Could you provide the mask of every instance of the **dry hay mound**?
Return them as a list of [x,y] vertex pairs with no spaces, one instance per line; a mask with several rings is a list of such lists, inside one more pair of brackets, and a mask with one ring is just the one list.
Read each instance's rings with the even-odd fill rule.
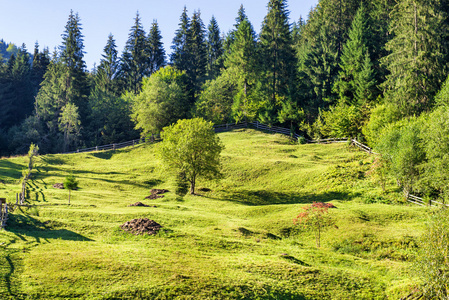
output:
[[60,189],[64,189],[64,187],[63,183],[55,183],[53,186],[53,188]]
[[160,195],[168,192],[168,190],[162,189],[152,189],[151,191],[151,195],[150,195],[144,198],[147,199],[154,199],[163,198],[164,196],[165,195]]
[[139,219],[134,219],[130,221],[128,221],[121,225],[120,228],[125,231],[132,233],[135,235],[144,235],[142,234],[155,235],[162,227],[162,226],[154,221],[147,218],[143,218]]

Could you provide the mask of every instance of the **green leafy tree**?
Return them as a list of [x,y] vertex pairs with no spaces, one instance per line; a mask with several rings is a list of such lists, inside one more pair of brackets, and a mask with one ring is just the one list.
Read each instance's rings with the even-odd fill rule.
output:
[[213,124],[201,118],[179,120],[177,123],[165,128],[161,134],[162,142],[158,144],[158,152],[161,159],[166,166],[174,170],[177,174],[181,173],[185,174],[185,178],[190,184],[190,193],[194,195],[196,183],[198,177],[211,178],[216,178],[220,176],[220,154],[224,147],[219,138],[214,131]]
[[71,195],[71,191],[73,190],[77,190],[78,188],[78,182],[73,174],[69,174],[71,175],[66,176],[63,183],[65,190],[66,188],[69,192],[68,204],[70,205]]
[[328,209],[334,206],[330,203],[314,202],[313,204],[309,205],[303,207],[303,211],[294,219],[294,224],[302,224],[305,228],[313,231],[315,235],[316,241],[316,245],[319,249],[320,245],[322,231],[327,227],[334,225],[334,220],[329,213]]
[[144,79],[143,83],[142,92],[134,97],[132,110],[133,112],[132,117],[136,125],[136,129],[142,130],[142,134],[147,136],[158,133],[165,127],[175,122],[179,119],[186,118],[187,114],[186,107],[188,107],[188,99],[186,91],[186,74],[169,66],[161,69],[150,77]]
[[445,203],[449,201],[449,158],[447,154],[449,150],[449,108],[446,106],[440,106],[427,117],[421,136],[422,139],[426,141],[423,146],[426,156],[426,160],[423,164],[424,173],[421,176],[421,185],[426,194],[432,197],[441,197]]
[[375,147],[382,155],[387,162],[388,171],[397,181],[399,185],[403,188],[405,197],[409,195],[415,185],[419,180],[422,172],[421,165],[425,159],[425,152],[422,146],[421,132],[423,127],[422,120],[415,118],[410,118],[393,123],[388,126],[381,132],[379,140]]
[[449,273],[446,271],[449,267],[448,255],[449,249],[449,214],[447,209],[441,209],[432,213],[428,221],[424,234],[421,236],[419,246],[419,253],[416,257],[415,270],[416,274],[421,278],[423,283],[421,289],[425,299],[447,299],[449,295]]
[[216,124],[232,123],[232,113],[233,103],[237,88],[234,80],[225,73],[214,80],[208,81],[205,84],[199,98],[195,104],[195,111],[196,115],[201,117]]

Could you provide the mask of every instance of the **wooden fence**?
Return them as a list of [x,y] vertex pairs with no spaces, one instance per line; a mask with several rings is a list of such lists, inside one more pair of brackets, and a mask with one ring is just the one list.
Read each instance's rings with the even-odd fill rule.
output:
[[6,223],[8,219],[8,205],[5,198],[0,198],[0,229],[3,229],[6,225]]
[[428,203],[423,200],[425,199],[412,195],[408,195],[407,197],[407,201],[415,204],[423,206],[438,207],[445,206],[449,206],[449,204],[442,203],[434,200],[431,200],[429,199]]
[[150,140],[154,140],[155,138],[159,138],[156,136],[152,138],[154,139],[149,138],[145,138],[145,137],[138,139],[124,142],[120,143],[97,146],[89,148],[79,149],[74,151],[63,153],[64,154],[80,153],[87,152],[99,151],[114,150],[136,145],[144,143]]

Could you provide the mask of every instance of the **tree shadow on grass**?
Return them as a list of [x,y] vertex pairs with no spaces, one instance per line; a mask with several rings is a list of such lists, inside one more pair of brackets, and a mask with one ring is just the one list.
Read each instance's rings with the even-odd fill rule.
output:
[[37,243],[40,243],[42,239],[49,243],[49,239],[56,239],[72,241],[92,241],[92,240],[77,233],[69,230],[65,229],[58,228],[58,224],[54,222],[42,222],[36,219],[31,216],[18,214],[10,214],[8,220],[6,230],[15,234],[19,238],[25,241],[27,239],[24,237],[31,237],[35,239]]
[[346,192],[328,191],[320,193],[310,194],[290,193],[276,192],[261,190],[255,191],[241,190],[239,191],[227,192],[219,198],[219,200],[235,202],[250,206],[276,205],[279,204],[306,204],[316,202],[326,202],[335,200],[348,201],[360,195],[359,194]]

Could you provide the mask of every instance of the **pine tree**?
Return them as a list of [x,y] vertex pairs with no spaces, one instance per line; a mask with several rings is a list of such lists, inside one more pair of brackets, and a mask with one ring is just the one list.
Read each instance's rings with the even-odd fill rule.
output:
[[258,56],[258,51],[256,39],[256,34],[250,22],[245,18],[239,25],[230,48],[230,52],[226,57],[224,64],[226,68],[224,76],[228,76],[231,81],[235,84],[237,91],[235,98],[234,96],[233,115],[238,120],[254,120],[259,107],[257,102],[261,100],[259,97],[251,97],[258,92],[260,87],[259,83],[260,71]]
[[264,19],[260,36],[260,41],[261,55],[264,60],[265,74],[265,78],[267,89],[267,95],[270,100],[270,106],[274,111],[272,112],[276,117],[277,111],[284,101],[295,96],[295,85],[296,77],[295,62],[296,62],[288,16],[287,4],[286,0],[270,0],[268,4],[268,12]]
[[179,28],[176,32],[171,46],[172,52],[170,56],[171,63],[179,70],[186,70],[189,68],[190,60],[188,48],[191,42],[191,38],[190,19],[187,14],[187,9],[188,8],[184,7],[182,14],[180,18]]
[[[374,84],[371,83],[373,77],[368,68],[371,64],[370,60],[368,44],[371,37],[368,25],[368,17],[364,5],[361,5],[353,21],[351,29],[349,32],[349,37],[343,48],[340,65],[341,69],[339,73],[338,78],[334,85],[334,90],[339,96],[339,101],[349,105],[354,105],[366,101],[371,101],[375,96]],[[362,72],[366,72],[363,75],[371,77],[370,79],[364,78],[369,81],[364,83],[368,84],[370,81],[371,91],[360,92],[360,84],[362,84],[362,78],[360,78]],[[361,96],[365,97],[369,95],[369,99],[360,99]],[[357,89],[359,89],[359,93],[357,93]],[[368,87],[365,84],[365,89]]]
[[429,0],[404,0],[397,3],[392,13],[391,32],[394,36],[385,46],[391,53],[381,60],[390,72],[384,85],[386,92],[386,98],[389,102],[393,103],[407,116],[430,110],[433,104],[433,97],[439,89],[446,76],[447,66],[445,59],[445,53],[447,53],[447,47],[445,43],[446,33],[448,28],[445,22],[447,17],[446,13],[440,10],[439,1]]
[[44,49],[43,52],[40,52],[38,43],[36,43],[35,46],[33,57],[32,68],[32,73],[31,77],[33,88],[33,94],[36,96],[40,87],[40,85],[43,80],[44,75],[47,70],[48,66],[50,62],[50,56],[49,58],[48,48]]
[[149,74],[153,74],[153,73],[158,71],[161,67],[165,66],[165,51],[163,46],[161,32],[160,32],[158,24],[156,20],[154,20],[151,27],[148,38],[147,45],[148,43],[149,61]]
[[190,68],[186,69],[187,74],[192,84],[194,91],[195,98],[200,90],[202,85],[205,80],[207,63],[207,53],[205,33],[205,27],[201,18],[201,14],[199,11],[195,11],[192,16],[190,29],[191,35],[191,39],[188,45],[187,49],[189,53],[190,63]]
[[223,46],[223,42],[220,36],[220,32],[218,24],[214,16],[211,17],[210,23],[208,27],[207,46],[207,72],[209,78],[216,78],[219,74],[222,64]]
[[243,4],[241,4],[237,14],[237,17],[235,19],[234,29],[229,32],[226,36],[223,42],[223,46],[225,54],[230,52],[230,46],[234,40],[235,36],[235,32],[237,31],[239,25],[243,20],[247,19],[247,16]]
[[114,38],[111,33],[108,37],[107,43],[103,50],[102,59],[100,60],[100,64],[95,75],[95,85],[100,86],[103,91],[114,94],[119,94],[118,88],[117,77],[119,70],[119,65],[118,52],[116,49],[116,43]]
[[137,11],[134,24],[131,28],[122,58],[121,76],[125,83],[125,89],[134,93],[138,93],[140,91],[143,77],[149,74],[149,61],[147,47],[147,41],[146,34],[141,23],[139,14]]
[[63,40],[60,49],[60,61],[65,67],[67,73],[65,77],[66,80],[64,90],[65,95],[64,106],[68,103],[72,103],[78,107],[82,122],[87,114],[87,98],[89,90],[87,75],[85,71],[86,66],[84,60],[84,51],[83,38],[81,25],[79,15],[75,14],[71,11],[63,34],[62,35]]

